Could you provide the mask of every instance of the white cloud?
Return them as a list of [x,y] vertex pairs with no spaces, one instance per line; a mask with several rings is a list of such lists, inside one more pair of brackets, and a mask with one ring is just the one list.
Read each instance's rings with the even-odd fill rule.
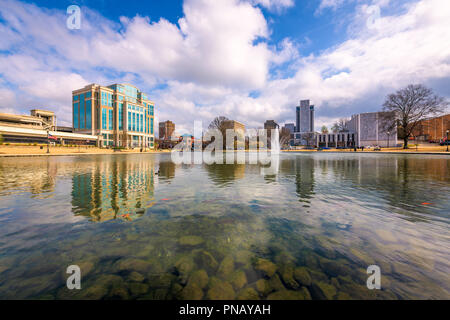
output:
[[[385,94],[411,82],[450,81],[450,3],[445,0],[423,0],[411,3],[400,13],[382,15],[376,24],[376,28],[368,29],[366,24],[367,14],[364,9],[373,1],[360,2],[352,18],[349,39],[325,51],[307,56],[299,56],[298,44],[287,38],[274,45],[268,45],[271,32],[264,16],[256,5],[275,8],[275,2],[264,1],[254,2],[233,0],[227,1],[187,0],[184,4],[184,16],[175,24],[163,19],[152,21],[145,17],[123,18],[116,24],[85,8],[82,28],[79,32],[66,30],[64,13],[39,8],[33,5],[7,0],[0,9],[2,17],[0,47],[0,77],[15,89],[8,89],[0,81],[0,97],[1,109],[16,103],[19,109],[34,104],[46,105],[61,111],[58,115],[69,124],[71,91],[88,83],[131,82],[146,89],[158,84],[157,89],[148,92],[157,105],[157,116],[160,121],[174,120],[179,131],[192,131],[193,119],[203,119],[205,127],[214,116],[223,115],[243,122],[249,127],[261,127],[266,119],[273,119],[281,123],[294,120],[294,108],[300,99],[311,99],[316,106],[317,126],[325,124],[343,116],[363,111],[378,110]],[[12,99],[11,92],[18,93],[27,99]],[[280,72],[271,72],[271,68],[283,66]],[[380,5],[387,5],[389,1],[379,0]],[[289,70],[291,76],[286,76],[284,70]]]
[[251,2],[255,5],[260,5],[266,8],[270,11],[280,12],[284,9],[289,8],[295,5],[294,0],[251,0]]

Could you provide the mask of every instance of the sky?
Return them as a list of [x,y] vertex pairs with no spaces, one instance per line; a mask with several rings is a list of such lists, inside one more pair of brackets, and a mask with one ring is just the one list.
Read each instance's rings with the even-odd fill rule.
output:
[[[151,0],[147,1],[135,0],[38,0],[32,1],[0,0],[0,111],[27,115],[30,109],[39,108],[56,111],[59,125],[72,126],[71,92],[92,83],[107,85],[115,83],[131,83],[147,93],[155,103],[156,121],[173,120],[179,133],[193,132],[194,120],[202,120],[205,128],[215,116],[224,116],[242,122],[249,128],[262,128],[264,121],[270,119],[282,124],[295,122],[295,108],[301,100],[309,99],[316,108],[316,131],[323,125],[331,126],[337,119],[363,112],[380,111],[387,95],[412,83],[423,83],[440,95],[450,99],[450,0]],[[78,5],[82,11],[80,29],[70,30],[66,23],[69,16],[66,11],[69,5]]]

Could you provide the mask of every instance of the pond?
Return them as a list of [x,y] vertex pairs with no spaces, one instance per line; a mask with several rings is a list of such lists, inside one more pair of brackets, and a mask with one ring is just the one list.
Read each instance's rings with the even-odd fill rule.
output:
[[[295,299],[450,299],[450,239],[449,235],[450,207],[450,157],[440,155],[328,154],[306,154],[284,153],[279,156],[276,171],[269,174],[256,164],[175,165],[168,154],[116,155],[6,158],[0,159],[0,299]],[[69,290],[66,285],[67,267],[77,265],[81,270],[81,290]],[[369,265],[378,265],[381,272],[381,290],[369,290],[367,284]]]

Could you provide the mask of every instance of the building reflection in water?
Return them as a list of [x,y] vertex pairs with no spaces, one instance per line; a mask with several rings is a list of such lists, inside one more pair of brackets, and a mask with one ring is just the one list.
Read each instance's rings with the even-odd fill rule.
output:
[[176,164],[169,160],[167,161],[163,161],[159,162],[159,172],[158,170],[159,181],[162,182],[166,181],[169,182],[175,177],[176,169]]
[[313,198],[314,192],[315,183],[314,174],[314,170],[315,160],[311,157],[298,157],[294,159],[296,160],[291,160],[294,165],[296,192],[300,202],[304,202],[309,204],[311,199]]
[[148,158],[134,159],[117,158],[112,161],[96,161],[94,164],[88,163],[91,167],[88,172],[73,175],[72,182],[72,201],[73,211],[75,215],[88,217],[93,221],[105,221],[115,219],[133,220],[144,214],[146,209],[154,205],[154,186],[155,182],[154,177],[154,161]]
[[5,195],[24,192],[30,192],[32,198],[44,199],[52,197],[55,189],[58,171],[58,163],[55,161],[50,161],[44,158],[23,158],[19,159],[9,158],[0,160],[0,195]]
[[218,164],[204,165],[212,182],[220,186],[227,185],[233,182],[237,179],[241,179],[245,177],[246,165],[244,164],[240,164],[234,163],[236,164]]

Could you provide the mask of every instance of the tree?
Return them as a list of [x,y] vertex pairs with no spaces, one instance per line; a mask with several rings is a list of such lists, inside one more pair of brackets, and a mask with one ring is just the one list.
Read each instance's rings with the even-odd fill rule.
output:
[[[219,130],[222,135],[223,142],[223,148],[225,148],[226,138],[226,129],[225,122],[230,120],[227,117],[223,116],[219,116],[215,118],[214,118],[212,122],[209,124],[208,129],[213,130]],[[213,139],[211,141],[212,143],[215,139],[215,137],[214,136]]]
[[340,119],[334,123],[331,129],[333,133],[344,132],[348,131],[347,124],[347,119],[343,118]]
[[321,133],[324,134],[328,134],[329,131],[328,130],[327,126],[323,125],[321,129]]
[[279,135],[280,144],[281,146],[288,145],[291,137],[291,133],[289,129],[285,127],[283,127]]
[[208,128],[211,129],[217,129],[221,131],[223,134],[225,131],[225,122],[228,121],[229,121],[229,119],[223,116],[221,116],[214,118],[214,120],[209,124]]
[[431,116],[438,114],[444,111],[449,104],[444,98],[434,94],[432,90],[420,84],[416,85],[411,84],[404,88],[399,90],[395,93],[388,95],[383,105],[383,109],[384,113],[381,120],[383,125],[386,130],[393,130],[397,125],[399,138],[404,140],[404,149],[408,149],[408,142],[414,130],[419,126],[420,122]]

